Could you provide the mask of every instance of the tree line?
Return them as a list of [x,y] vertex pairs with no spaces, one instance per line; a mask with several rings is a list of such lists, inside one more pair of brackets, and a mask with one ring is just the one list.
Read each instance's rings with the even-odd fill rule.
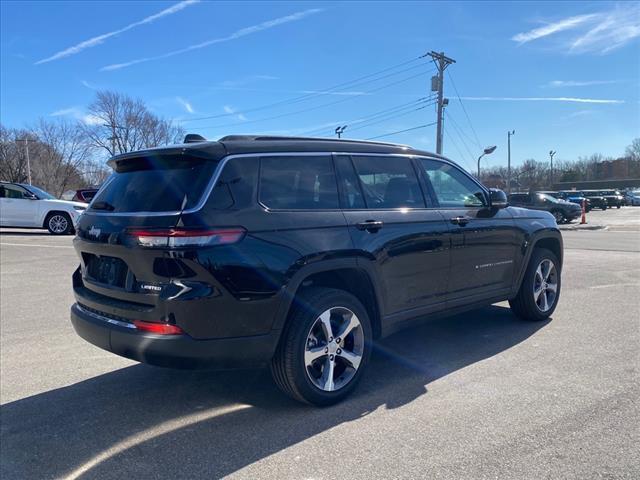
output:
[[[626,149],[622,158],[606,157],[601,154],[593,154],[587,157],[580,157],[574,161],[554,161],[552,172],[550,160],[542,161],[527,159],[522,164],[511,168],[512,188],[519,188],[524,190],[535,189],[552,189],[554,184],[566,182],[576,182],[605,180],[640,179],[640,138],[636,138]],[[489,186],[503,188],[507,178],[507,166],[492,166],[482,169],[481,174],[481,181]]]
[[89,114],[81,120],[70,120],[66,118],[42,118],[27,128],[8,128],[0,123],[0,180],[22,183],[26,183],[29,177],[28,164],[32,183],[58,197],[66,191],[101,184],[110,173],[105,164],[106,158],[116,154],[181,142],[185,133],[182,127],[152,113],[142,101],[114,91],[99,91],[87,110]]

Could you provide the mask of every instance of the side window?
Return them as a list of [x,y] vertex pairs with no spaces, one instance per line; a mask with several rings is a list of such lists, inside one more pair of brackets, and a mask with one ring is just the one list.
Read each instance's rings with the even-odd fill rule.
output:
[[226,163],[216,184],[211,194],[207,205],[215,210],[232,209],[236,210],[252,206],[255,197],[254,193],[257,182],[257,175],[259,160],[257,157],[241,157],[232,159]]
[[365,209],[365,203],[360,185],[356,174],[349,156],[336,156],[335,161],[336,169],[339,174],[340,182],[340,186],[343,198],[343,203],[342,207],[346,209]]
[[486,205],[486,198],[483,189],[474,182],[457,168],[449,164],[435,160],[422,159],[420,162],[438,200],[440,207],[482,207]]
[[20,199],[26,198],[25,195],[28,192],[24,189],[16,185],[8,184],[3,185],[4,193],[1,197],[3,198]]
[[405,157],[381,156],[353,156],[352,159],[360,181],[367,209],[410,208],[424,208],[425,204],[415,171],[409,158]]
[[338,209],[338,190],[331,156],[303,156],[261,157],[259,197],[260,202],[269,208],[276,209]]

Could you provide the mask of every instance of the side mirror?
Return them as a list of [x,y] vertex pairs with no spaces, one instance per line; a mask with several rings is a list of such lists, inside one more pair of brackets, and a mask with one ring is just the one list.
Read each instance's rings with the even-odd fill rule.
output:
[[38,200],[38,198],[35,194],[29,193],[24,193],[23,196],[25,199],[34,200]]
[[490,191],[490,206],[497,209],[504,208],[508,207],[508,201],[507,196],[503,190],[491,188]]

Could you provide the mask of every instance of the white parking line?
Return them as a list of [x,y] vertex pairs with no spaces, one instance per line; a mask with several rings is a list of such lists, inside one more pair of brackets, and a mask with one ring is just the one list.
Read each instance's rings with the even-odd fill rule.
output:
[[31,244],[26,244],[12,243],[0,242],[0,246],[24,246],[28,247],[30,246],[34,247],[51,248],[73,248],[73,246],[63,246],[53,245]]

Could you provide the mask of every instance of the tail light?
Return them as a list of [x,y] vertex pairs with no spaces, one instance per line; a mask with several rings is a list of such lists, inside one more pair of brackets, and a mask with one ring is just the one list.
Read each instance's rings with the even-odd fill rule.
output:
[[240,241],[246,233],[246,229],[239,227],[232,228],[210,229],[192,229],[182,228],[160,229],[133,229],[128,231],[128,235],[135,238],[138,244],[144,247],[181,247],[225,245],[232,244]]
[[184,333],[182,329],[176,325],[172,325],[164,323],[149,322],[138,320],[134,320],[133,323],[137,329],[144,332],[153,333],[161,335],[179,335]]

